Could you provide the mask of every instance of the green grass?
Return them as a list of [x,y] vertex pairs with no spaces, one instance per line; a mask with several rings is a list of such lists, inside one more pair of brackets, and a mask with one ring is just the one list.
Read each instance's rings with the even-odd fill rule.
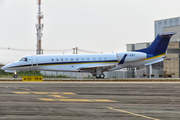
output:
[[[41,71],[21,71],[17,73],[19,78],[23,77],[24,76],[43,76],[43,78],[71,78],[71,77],[64,75],[57,75],[59,76],[51,75],[44,75],[41,73],[39,72]],[[14,78],[14,73],[8,73],[3,70],[0,69],[0,78]]]

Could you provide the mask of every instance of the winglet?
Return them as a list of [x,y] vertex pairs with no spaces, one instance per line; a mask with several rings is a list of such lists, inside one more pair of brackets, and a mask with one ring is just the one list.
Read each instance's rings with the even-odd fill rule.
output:
[[126,53],[124,56],[118,64],[119,66],[119,64],[123,64],[127,55]]

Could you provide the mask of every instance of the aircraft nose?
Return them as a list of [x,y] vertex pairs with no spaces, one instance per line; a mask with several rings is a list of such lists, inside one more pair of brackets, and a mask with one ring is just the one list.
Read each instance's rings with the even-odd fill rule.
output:
[[12,63],[8,64],[2,67],[1,69],[4,70],[8,70],[12,65]]
[[0,69],[5,70],[6,68],[6,66],[4,66]]

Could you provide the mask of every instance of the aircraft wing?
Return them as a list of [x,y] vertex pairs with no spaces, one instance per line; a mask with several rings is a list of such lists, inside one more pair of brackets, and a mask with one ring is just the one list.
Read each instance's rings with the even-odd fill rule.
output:
[[78,71],[90,69],[95,69],[99,67],[103,68],[104,69],[109,69],[117,66],[118,65],[123,64],[127,56],[127,54],[125,54],[119,63],[115,64],[117,63],[113,64],[109,64],[101,65],[95,65],[82,67],[78,68]]
[[105,65],[97,65],[85,66],[77,68],[78,71],[85,70],[92,69],[101,68],[99,67],[104,68],[111,68],[116,66],[118,64],[107,64]]

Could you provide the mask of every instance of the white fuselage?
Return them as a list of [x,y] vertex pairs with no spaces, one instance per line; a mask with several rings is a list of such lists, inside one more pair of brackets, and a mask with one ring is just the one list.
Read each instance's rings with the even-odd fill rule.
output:
[[[5,66],[1,69],[8,70],[23,71],[27,70],[31,70],[50,71],[65,71],[72,72],[76,71],[81,72],[96,72],[96,68],[101,68],[101,71],[115,70],[124,68],[128,67],[132,67],[139,66],[161,59],[163,55],[160,56],[152,59],[147,58],[147,54],[146,53],[136,52],[124,52],[120,53],[102,54],[82,54],[62,55],[32,55],[24,56],[20,61],[16,61]],[[123,58],[125,54],[127,54],[126,58],[123,60]],[[122,62],[119,62],[123,61],[123,63],[124,64],[117,64]]]

